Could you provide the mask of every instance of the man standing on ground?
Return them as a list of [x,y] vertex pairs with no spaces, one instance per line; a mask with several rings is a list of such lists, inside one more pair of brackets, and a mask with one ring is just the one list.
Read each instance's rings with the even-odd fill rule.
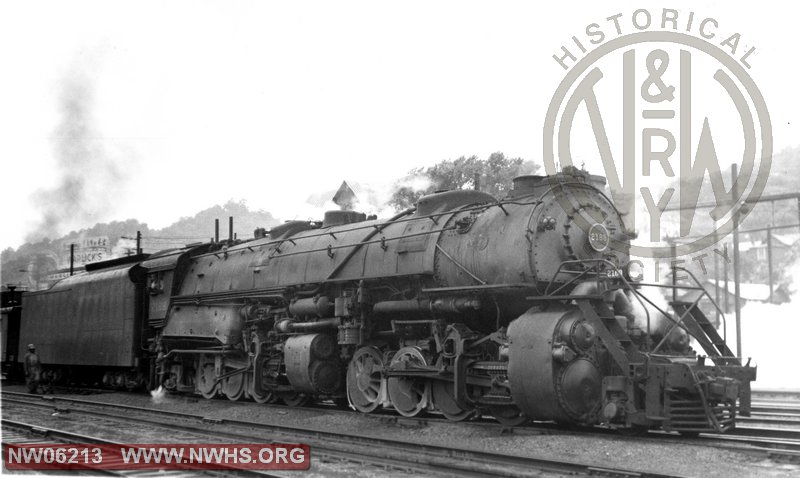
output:
[[39,357],[36,353],[34,344],[28,344],[28,353],[26,353],[24,360],[24,369],[27,388],[30,393],[38,393],[39,384],[41,379],[41,365]]

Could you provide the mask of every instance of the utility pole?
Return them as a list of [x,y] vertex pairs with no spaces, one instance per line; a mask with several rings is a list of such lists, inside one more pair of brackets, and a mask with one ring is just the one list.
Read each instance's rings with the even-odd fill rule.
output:
[[70,247],[70,262],[69,275],[72,276],[74,272],[74,252],[75,244],[71,242]]
[[[714,273],[715,295],[715,300],[717,307],[715,307],[716,317],[716,323],[720,325],[720,313],[719,309],[720,301],[720,295],[719,272],[719,254],[713,254],[714,258]],[[714,244],[718,244],[718,235],[715,229],[714,236]]]
[[730,302],[729,298],[730,294],[728,286],[728,278],[729,274],[728,263],[729,263],[726,259],[723,263],[724,287],[725,287],[724,304],[724,312],[727,313],[730,311]]
[[774,286],[773,283],[773,262],[772,239],[772,229],[771,225],[767,229],[767,249],[768,271],[769,296],[768,303],[773,303]]
[[[737,348],[736,351],[738,357],[742,357],[741,320],[740,295],[740,267],[739,244],[739,234],[738,230],[739,224],[739,211],[733,211],[733,245],[734,249],[733,254],[734,282],[734,300],[736,327]],[[734,163],[731,170],[732,182],[732,205],[738,200],[737,181],[738,176],[737,169],[737,165]]]
[[670,241],[671,254],[672,260],[672,265],[671,269],[672,275],[672,301],[677,303],[677,259],[677,245],[675,241]]
[[142,250],[141,245],[142,236],[141,231],[137,231],[136,238],[136,254],[138,255],[142,254]]

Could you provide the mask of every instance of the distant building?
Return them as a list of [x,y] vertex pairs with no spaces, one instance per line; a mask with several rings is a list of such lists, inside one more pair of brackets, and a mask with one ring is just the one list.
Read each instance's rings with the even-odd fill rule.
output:
[[[789,252],[800,240],[800,234],[777,234],[773,233],[771,242],[772,250],[772,261],[774,265],[779,265],[784,264],[789,257]],[[743,243],[746,247],[744,250],[740,244],[740,253],[751,259],[758,261],[767,261],[769,255],[766,237],[760,240]]]

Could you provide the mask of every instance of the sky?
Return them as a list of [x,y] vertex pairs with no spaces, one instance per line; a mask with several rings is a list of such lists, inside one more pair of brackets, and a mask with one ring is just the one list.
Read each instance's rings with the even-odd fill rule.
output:
[[[549,102],[566,73],[551,57],[594,21],[608,26],[607,17],[620,13],[622,27],[631,29],[631,14],[642,2],[558,2],[545,6],[535,2],[203,1],[169,2],[48,1],[3,2],[0,6],[0,165],[3,179],[0,191],[4,227],[0,232],[0,248],[17,247],[30,237],[59,235],[100,222],[135,218],[156,229],[228,199],[245,200],[251,208],[268,210],[283,220],[294,219],[309,194],[337,188],[342,180],[370,185],[389,194],[392,184],[413,168],[472,153],[484,158],[494,151],[541,162],[543,125]],[[794,74],[797,8],[792,2],[761,10],[751,2],[674,2],[646,6],[656,17],[664,7],[717,19],[720,33],[741,32],[743,45],[756,47],[748,71],[764,97],[772,119],[774,151],[800,144],[799,95]]]

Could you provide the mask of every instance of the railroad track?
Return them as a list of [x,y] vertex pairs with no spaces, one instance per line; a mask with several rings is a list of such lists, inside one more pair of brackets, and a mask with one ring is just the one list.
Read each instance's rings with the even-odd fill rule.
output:
[[[795,391],[795,396],[778,392],[773,400],[758,395],[759,401],[754,401],[752,417],[739,417],[737,428],[723,435],[711,434],[702,434],[695,439],[690,439],[674,434],[657,431],[650,432],[646,437],[636,437],[637,440],[644,438],[661,441],[670,440],[718,448],[726,447],[732,450],[781,461],[800,462],[800,423],[797,419],[800,415],[800,399],[794,404],[791,398],[800,396]],[[527,433],[538,434],[618,434],[614,431],[598,427],[590,429],[565,428],[561,425],[544,422],[538,422],[519,427],[510,428],[499,424],[489,417],[480,417],[468,422],[468,426],[486,427],[495,430],[500,434],[508,433],[523,434]],[[394,424],[411,427],[423,427],[431,423],[453,423],[442,417],[432,413],[413,418],[399,416],[388,409],[364,416],[386,424]],[[350,415],[354,412],[342,408],[336,405],[323,403],[300,407],[292,407],[281,404],[263,404],[253,405],[260,408],[287,409],[317,413]],[[54,399],[64,403],[90,403],[86,400],[60,397]],[[41,398],[43,397],[13,392],[3,392],[4,396],[15,396],[29,398]],[[148,409],[151,413],[162,413],[161,411]],[[163,412],[174,416],[173,412]],[[780,416],[770,415],[776,413]]]
[[[744,451],[759,453],[768,457],[800,461],[800,392],[784,392],[776,395],[783,400],[779,402],[764,401],[755,403],[751,417],[737,416],[737,428],[724,434],[700,434],[698,443],[713,442],[716,447],[721,442],[755,446],[757,449]],[[479,417],[464,423],[471,425],[490,428],[502,433],[524,433],[528,431],[534,433],[577,433],[618,434],[616,431],[601,427],[587,428],[574,427],[566,429],[564,425],[547,422],[534,422],[515,427],[509,427],[498,423],[491,417]],[[430,423],[454,423],[442,416],[434,413],[423,414],[413,418],[403,417],[390,410],[378,410],[370,414],[362,415],[381,422],[403,424],[410,426],[424,426]],[[295,407],[278,403],[274,404],[260,404],[259,407],[271,407],[277,409],[305,410],[310,412],[334,414],[353,414],[351,410],[344,409],[334,404],[317,404]],[[652,431],[648,436],[661,440],[668,439],[683,441],[688,440],[681,435],[659,431]],[[798,396],[798,402],[794,405],[784,400],[790,396]],[[780,410],[779,415],[769,415],[769,410]]]
[[800,402],[800,390],[774,389],[752,389],[751,394],[754,401],[760,400]]
[[177,430],[233,440],[240,443],[262,443],[266,439],[281,442],[302,442],[310,445],[313,460],[348,460],[385,469],[402,470],[418,474],[432,474],[450,476],[539,476],[590,475],[661,478],[673,475],[628,469],[620,469],[573,461],[542,459],[448,446],[440,446],[402,440],[334,432],[315,428],[258,423],[246,421],[222,419],[185,413],[59,397],[48,397],[44,400],[31,400],[28,394],[3,392],[2,401],[7,410],[16,407],[42,407],[70,413],[78,413],[159,427],[172,431]]
[[786,390],[752,390],[751,417],[737,416],[737,427],[723,435],[701,434],[699,438],[713,443],[732,444],[745,444],[755,447],[761,453],[767,457],[783,461],[800,462],[800,391]]
[[739,421],[745,428],[752,427],[781,430],[786,429],[800,430],[800,391],[784,390],[754,390],[752,394],[753,398],[750,417],[739,417]]
[[754,416],[789,418],[795,418],[800,420],[800,391],[782,390],[754,390],[752,393],[752,411]]
[[[690,441],[699,445],[716,447],[726,446],[732,450],[783,461],[800,462],[800,392],[786,392],[775,394],[783,401],[779,402],[764,401],[755,403],[751,417],[737,417],[737,428],[724,434],[701,434],[695,439],[688,439],[678,434],[659,431],[653,431],[647,434],[648,438],[657,440]],[[480,417],[464,423],[471,425],[494,429],[501,433],[530,433],[567,434],[586,433],[619,435],[616,431],[601,427],[587,428],[566,428],[562,425],[548,422],[535,422],[515,427],[510,427],[499,424],[491,417]],[[371,414],[364,415],[380,422],[413,426],[424,426],[430,423],[453,423],[442,416],[431,413],[412,418],[402,417],[390,410],[377,410]],[[348,414],[355,412],[343,409],[331,403],[296,407],[281,404],[257,405],[283,409],[304,410],[317,413]],[[785,399],[792,396],[799,397],[796,405]],[[771,410],[779,410],[778,415],[769,415]]]

